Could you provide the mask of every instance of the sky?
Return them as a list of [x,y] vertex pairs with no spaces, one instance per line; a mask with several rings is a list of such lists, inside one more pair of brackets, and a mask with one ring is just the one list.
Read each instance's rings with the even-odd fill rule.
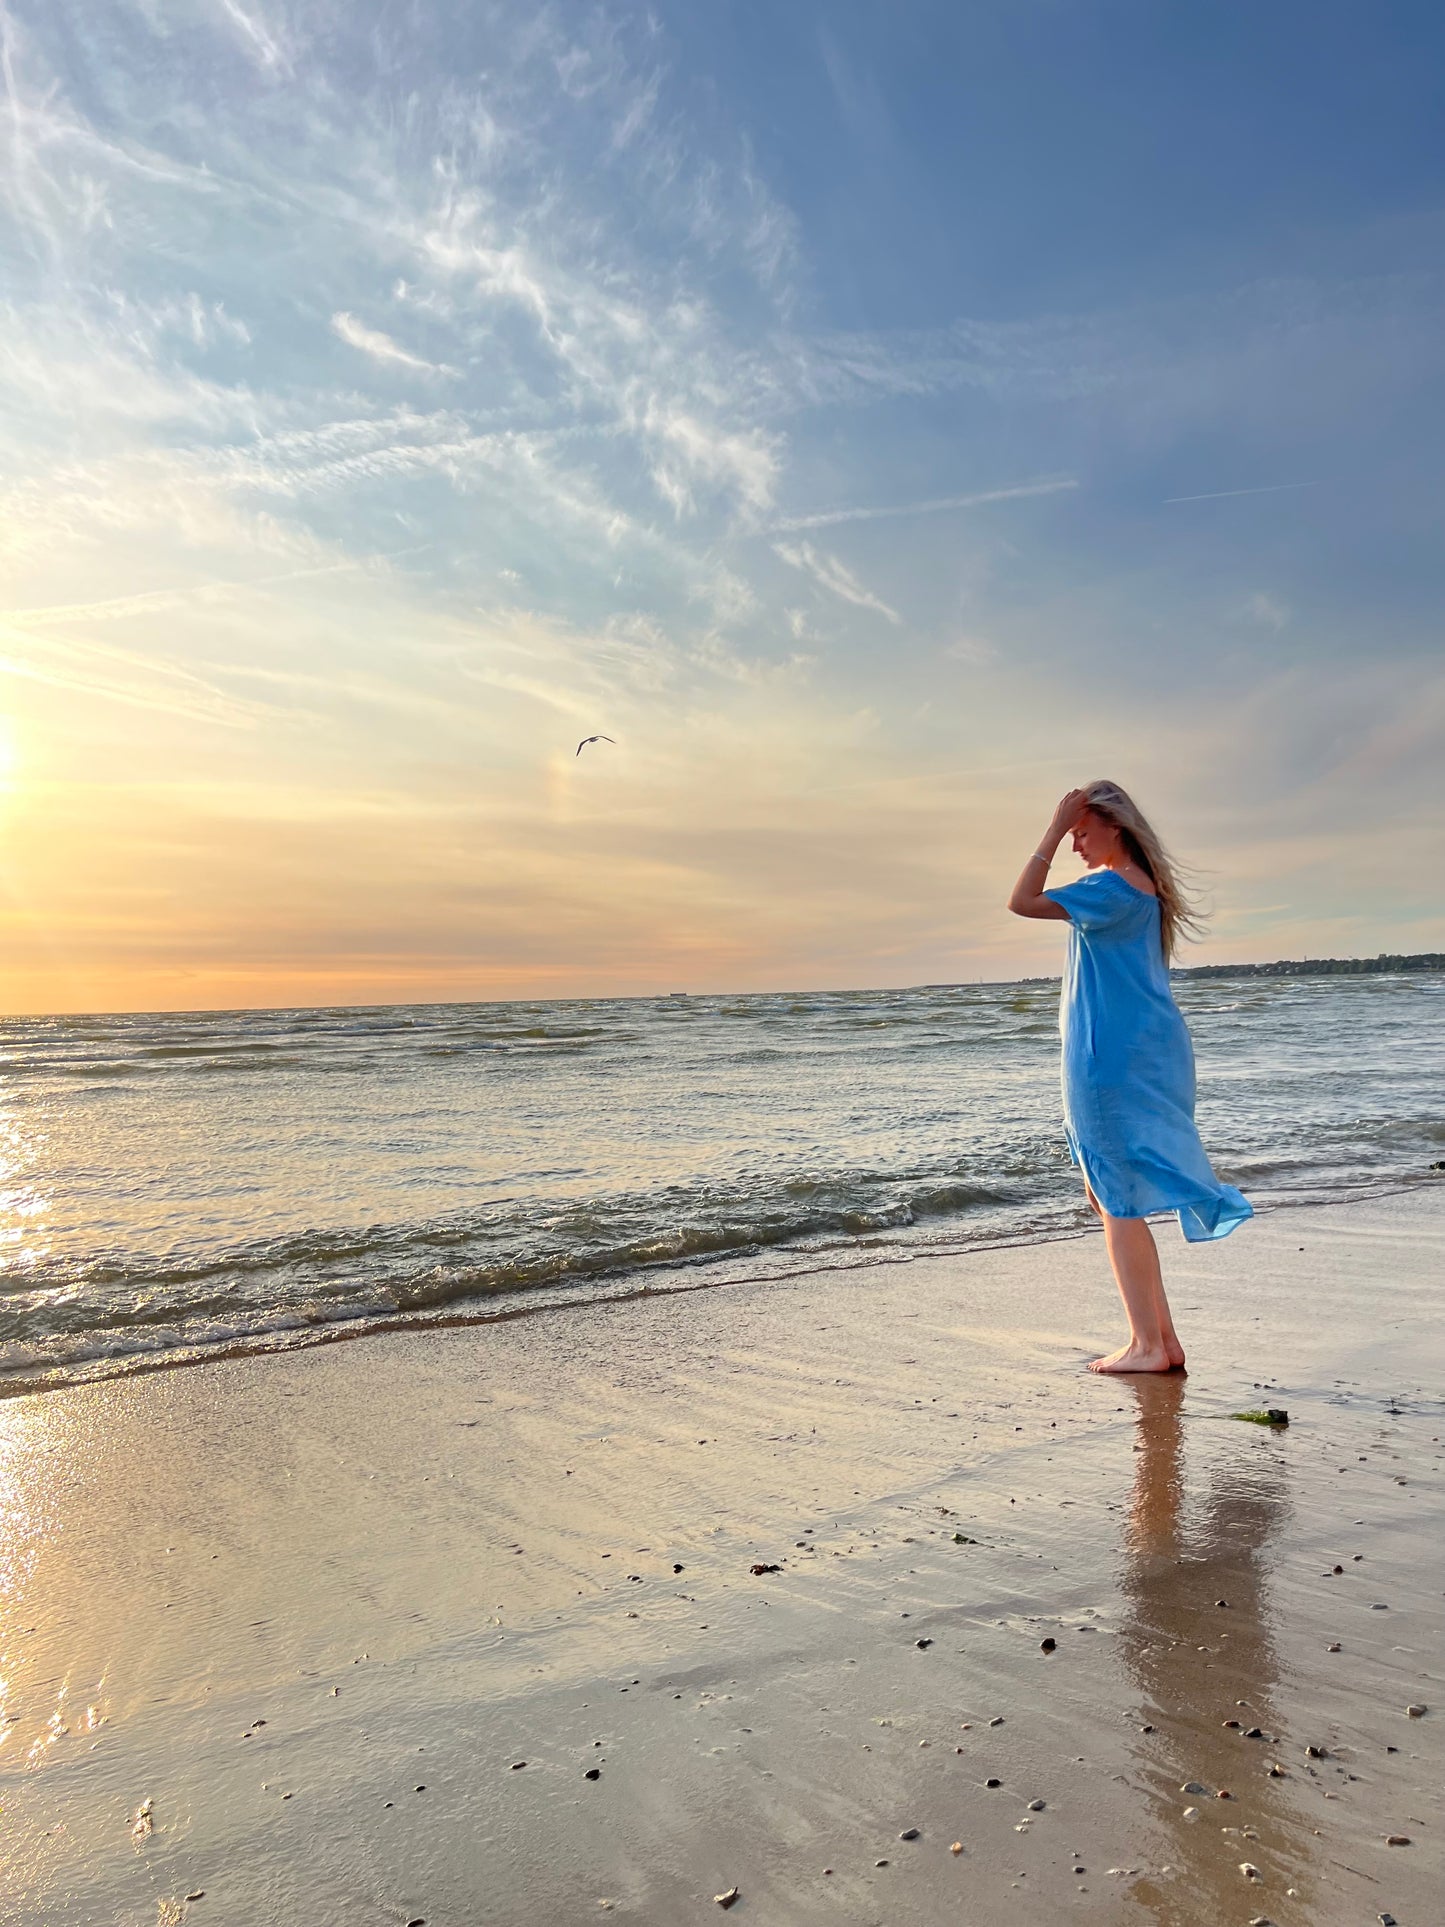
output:
[[1151,0],[667,0],[652,6],[389,0],[0,0],[0,1010],[26,1012],[372,1003],[997,980],[1058,969],[1058,927],[1012,919],[1004,900],[1064,790],[1105,775],[1132,790],[1213,911],[1195,962],[1442,949],[1445,152],[1436,92],[1445,20],[1435,5]]

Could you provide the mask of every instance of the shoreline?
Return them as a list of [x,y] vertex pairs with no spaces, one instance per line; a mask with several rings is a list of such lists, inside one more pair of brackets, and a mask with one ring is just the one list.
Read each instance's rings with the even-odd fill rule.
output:
[[[717,1917],[713,1896],[738,1886],[737,1919],[925,1927],[957,1919],[1206,1926],[1263,1916],[1283,1927],[1394,1914],[1401,1927],[1424,1927],[1440,1882],[1441,1714],[1440,1657],[1445,1321],[1437,1290],[1445,1202],[1427,1188],[1398,1200],[1273,1212],[1222,1244],[1165,1251],[1192,1369],[1153,1379],[1098,1379],[1081,1368],[1118,1319],[1103,1254],[1080,1238],[875,1269],[865,1285],[837,1275],[578,1307],[570,1318],[397,1335],[389,1346],[332,1346],[85,1385],[1,1405],[4,1880],[15,1927],[251,1927],[268,1922],[572,1923],[605,1911],[649,1927]],[[1278,1434],[1227,1417],[1261,1403],[1287,1406],[1292,1423]]]
[[[595,1306],[667,1299],[697,1292],[748,1289],[814,1276],[964,1258],[976,1253],[1043,1247],[1101,1235],[1092,1220],[1076,1226],[951,1243],[840,1244],[815,1253],[782,1245],[758,1249],[778,1258],[796,1257],[800,1262],[786,1268],[668,1283],[636,1282],[736,1263],[760,1252],[724,1254],[713,1260],[689,1259],[596,1274],[591,1286],[549,1283],[532,1287],[502,1287],[491,1301],[482,1293],[433,1310],[365,1312],[305,1326],[284,1326],[196,1347],[107,1355],[41,1372],[0,1374],[0,1410],[7,1400],[52,1394],[88,1385],[195,1368],[230,1360],[282,1357],[328,1345],[428,1331],[443,1332]],[[1292,1198],[1253,1204],[1256,1219],[1285,1211],[1342,1208],[1432,1189],[1441,1179],[1428,1173],[1328,1198]],[[1160,1214],[1150,1220],[1168,1240],[1172,1214]]]

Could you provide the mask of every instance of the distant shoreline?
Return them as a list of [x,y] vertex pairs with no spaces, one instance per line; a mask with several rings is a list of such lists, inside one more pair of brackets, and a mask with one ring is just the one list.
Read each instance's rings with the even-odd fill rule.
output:
[[1425,953],[1394,955],[1383,953],[1374,958],[1280,960],[1266,963],[1214,964],[1173,968],[1176,976],[1202,977],[1248,975],[1255,976],[1281,976],[1396,973],[1445,969],[1445,953]]
[[[1383,953],[1374,958],[1316,959],[1286,959],[1260,963],[1226,963],[1171,967],[1171,976],[1177,978],[1209,978],[1247,976],[1283,977],[1333,975],[1388,974],[1445,970],[1445,953],[1421,953],[1397,955]],[[1023,983],[1055,982],[1059,973],[1013,980]],[[920,985],[924,989],[962,988],[970,986],[945,984]]]

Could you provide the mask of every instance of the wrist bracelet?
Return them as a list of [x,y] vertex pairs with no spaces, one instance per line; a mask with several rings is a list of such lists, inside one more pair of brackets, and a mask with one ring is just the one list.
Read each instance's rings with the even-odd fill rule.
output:
[[1044,862],[1046,868],[1051,868],[1052,858],[1044,855],[1041,851],[1036,850],[1034,853],[1034,859]]

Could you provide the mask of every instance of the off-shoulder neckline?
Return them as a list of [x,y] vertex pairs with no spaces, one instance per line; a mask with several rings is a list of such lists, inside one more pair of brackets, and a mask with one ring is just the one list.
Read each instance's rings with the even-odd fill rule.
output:
[[1099,871],[1092,874],[1103,873],[1112,876],[1127,889],[1148,901],[1158,902],[1158,896],[1157,891],[1151,892],[1144,891],[1131,883],[1118,872],[1109,866],[1101,865]]

